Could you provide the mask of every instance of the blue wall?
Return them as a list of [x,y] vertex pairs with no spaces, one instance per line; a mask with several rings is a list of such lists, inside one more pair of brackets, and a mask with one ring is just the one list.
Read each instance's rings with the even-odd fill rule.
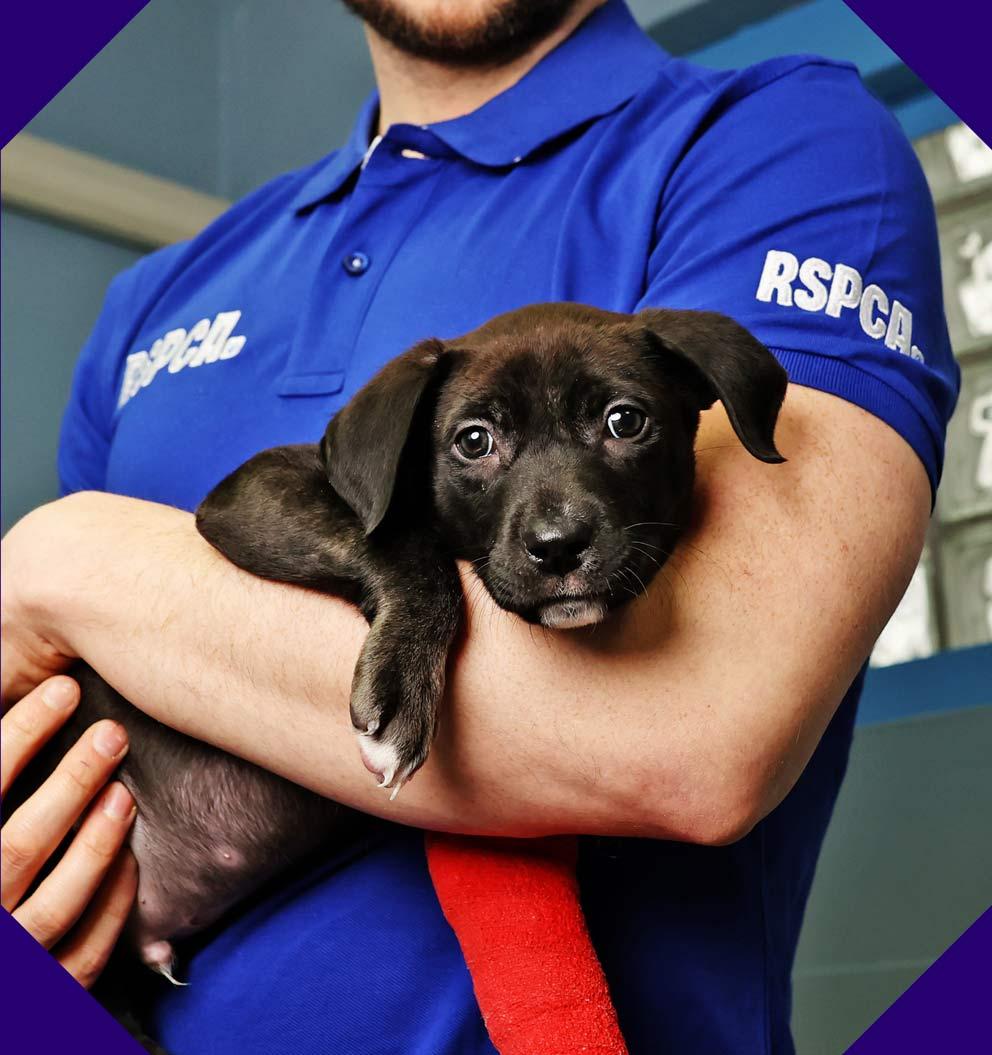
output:
[[858,713],[858,725],[873,725],[900,721],[929,714],[992,706],[992,643],[941,652],[927,658],[870,670]]
[[229,0],[224,4],[219,99],[221,132],[218,193],[235,198],[281,172],[309,163],[339,145],[348,135],[358,107],[375,85],[361,26],[336,0],[296,0],[290,5],[254,0]]
[[[208,191],[217,192],[220,166],[218,57],[223,7],[194,0],[155,0],[29,124],[27,132]],[[28,510],[58,494],[55,455],[58,428],[76,356],[95,320],[109,279],[141,257],[142,251],[5,209],[2,232],[2,315],[0,333],[2,352],[2,526],[4,531]]]
[[26,128],[29,133],[210,192],[218,192],[220,165],[221,30],[225,20],[225,6],[208,0],[153,0]]
[[[153,0],[25,129],[30,133],[221,196],[235,199],[278,173],[309,162],[333,149],[346,135],[358,106],[374,82],[360,24],[334,0],[295,0],[290,6],[261,0]],[[5,532],[21,515],[57,494],[55,455],[58,427],[76,357],[98,313],[105,289],[113,275],[138,259],[141,251],[10,210],[3,210],[2,363],[3,384],[2,528]]]
[[106,287],[113,275],[139,259],[137,252],[5,210],[2,222],[2,297],[0,301],[0,345],[2,349],[2,515],[4,531],[22,515],[57,494],[55,454],[60,417],[67,398],[73,366],[79,347],[95,320]]

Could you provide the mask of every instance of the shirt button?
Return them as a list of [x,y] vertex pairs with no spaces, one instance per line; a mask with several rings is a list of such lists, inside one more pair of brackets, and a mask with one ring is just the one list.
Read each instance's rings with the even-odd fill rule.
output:
[[356,276],[364,273],[370,267],[370,259],[365,253],[359,252],[353,252],[346,255],[342,262],[345,269],[348,273]]

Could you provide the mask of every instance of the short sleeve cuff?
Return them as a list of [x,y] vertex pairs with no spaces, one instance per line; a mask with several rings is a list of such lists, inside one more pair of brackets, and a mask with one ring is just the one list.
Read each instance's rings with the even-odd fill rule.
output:
[[930,420],[924,409],[914,404],[883,380],[843,359],[802,351],[772,348],[792,383],[824,391],[856,405],[884,421],[908,442],[922,462],[930,480],[932,504],[935,499],[943,456],[943,427],[935,420]]

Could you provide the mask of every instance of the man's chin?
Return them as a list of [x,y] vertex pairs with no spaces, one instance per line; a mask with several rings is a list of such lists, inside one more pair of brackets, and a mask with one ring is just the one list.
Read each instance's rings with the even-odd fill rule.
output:
[[577,0],[489,0],[488,5],[417,4],[406,0],[344,0],[346,6],[381,37],[406,54],[448,66],[473,67],[504,64],[520,57],[557,29],[576,5]]

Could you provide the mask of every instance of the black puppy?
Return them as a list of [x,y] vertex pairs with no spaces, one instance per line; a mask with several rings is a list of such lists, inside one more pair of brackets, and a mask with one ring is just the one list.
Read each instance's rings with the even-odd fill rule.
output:
[[[632,317],[572,304],[547,304],[508,313],[456,341],[426,340],[391,362],[333,418],[321,443],[264,450],[220,483],[197,509],[197,525],[203,536],[237,565],[260,576],[342,596],[357,606],[372,626],[354,675],[350,710],[365,764],[394,795],[426,759],[436,728],[448,650],[460,622],[461,591],[454,558],[468,558],[498,605],[546,628],[572,628],[594,623],[645,587],[675,545],[689,516],[694,476],[694,440],[701,411],[720,398],[744,447],[763,462],[780,462],[772,434],[786,386],[786,374],[767,350],[734,321],[713,313],[651,310]],[[83,702],[57,750],[97,717],[114,717],[128,728],[132,747],[119,773],[140,807],[131,843],[141,870],[132,932],[144,962],[170,974],[173,939],[203,928],[272,874],[356,823],[356,815],[238,759],[171,731],[136,711],[91,671],[81,668]]]

